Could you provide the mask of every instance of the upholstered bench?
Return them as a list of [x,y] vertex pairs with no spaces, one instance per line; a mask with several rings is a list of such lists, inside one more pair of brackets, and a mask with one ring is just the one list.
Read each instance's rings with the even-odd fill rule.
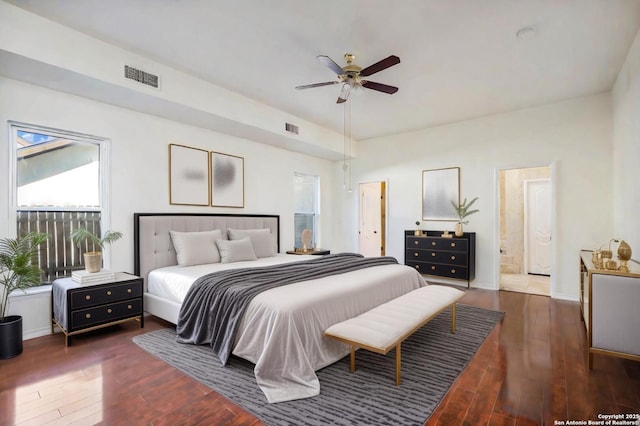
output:
[[400,385],[401,355],[401,343],[441,312],[449,307],[452,307],[452,327],[451,332],[455,334],[455,303],[465,293],[455,288],[438,285],[429,285],[410,292],[374,308],[358,316],[333,325],[324,331],[324,335],[351,345],[350,360],[350,372],[355,372],[355,349],[360,348],[384,355],[394,348],[396,349],[396,365],[395,384]]

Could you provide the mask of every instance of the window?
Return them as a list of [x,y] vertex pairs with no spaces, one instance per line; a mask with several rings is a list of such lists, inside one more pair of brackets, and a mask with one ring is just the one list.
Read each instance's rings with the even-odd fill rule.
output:
[[59,277],[69,276],[73,270],[83,269],[82,252],[94,249],[90,247],[77,248],[70,238],[70,232],[80,226],[100,234],[103,217],[104,172],[106,163],[106,144],[104,140],[85,135],[30,125],[10,123],[14,149],[12,198],[16,221],[16,235],[22,236],[30,232],[41,232],[50,235],[37,261],[44,272],[44,282],[50,282]]
[[298,173],[294,173],[294,231],[295,239],[294,248],[303,248],[301,237],[303,229],[311,229],[312,233],[312,237],[311,247],[317,247],[316,242],[317,242],[319,213],[319,194],[320,188],[318,176],[309,175]]

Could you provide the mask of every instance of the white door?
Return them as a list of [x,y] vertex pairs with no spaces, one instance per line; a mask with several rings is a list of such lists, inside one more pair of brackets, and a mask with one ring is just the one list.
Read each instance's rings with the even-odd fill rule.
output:
[[551,179],[536,179],[525,181],[525,200],[526,204],[525,213],[525,234],[526,242],[525,246],[526,254],[526,273],[533,274],[550,275],[551,270]]
[[359,253],[367,257],[383,256],[385,253],[385,182],[371,182],[359,184]]

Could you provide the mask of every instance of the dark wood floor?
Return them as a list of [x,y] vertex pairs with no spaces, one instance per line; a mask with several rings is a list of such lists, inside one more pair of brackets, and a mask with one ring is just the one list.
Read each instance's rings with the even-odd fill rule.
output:
[[[640,413],[640,362],[595,355],[593,371],[586,369],[585,332],[577,303],[518,293],[471,290],[463,298],[462,303],[506,311],[504,319],[493,331],[427,423],[431,425],[515,425],[538,424],[553,425],[555,420],[596,420],[598,414]],[[253,416],[201,384],[151,356],[131,342],[132,336],[168,326],[162,320],[148,318],[142,331],[132,322],[75,338],[72,347],[65,348],[60,334],[24,341],[24,354],[9,360],[0,360],[0,425],[67,425],[71,424],[140,425],[261,425]]]

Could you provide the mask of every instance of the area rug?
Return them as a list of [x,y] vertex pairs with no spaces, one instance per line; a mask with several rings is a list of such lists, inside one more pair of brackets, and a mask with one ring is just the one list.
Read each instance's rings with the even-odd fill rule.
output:
[[256,383],[253,371],[253,364],[233,356],[224,368],[208,347],[180,344],[175,341],[175,329],[171,328],[159,330],[134,337],[133,341],[143,349],[214,390],[253,414],[269,426],[292,425],[423,425],[504,313],[465,305],[457,304],[457,332],[451,335],[451,310],[444,311],[402,344],[402,384],[395,387],[395,350],[384,356],[361,350],[357,352],[356,361],[357,371],[353,374],[349,373],[349,356],[317,372],[321,389],[320,395],[307,399],[269,404]]

